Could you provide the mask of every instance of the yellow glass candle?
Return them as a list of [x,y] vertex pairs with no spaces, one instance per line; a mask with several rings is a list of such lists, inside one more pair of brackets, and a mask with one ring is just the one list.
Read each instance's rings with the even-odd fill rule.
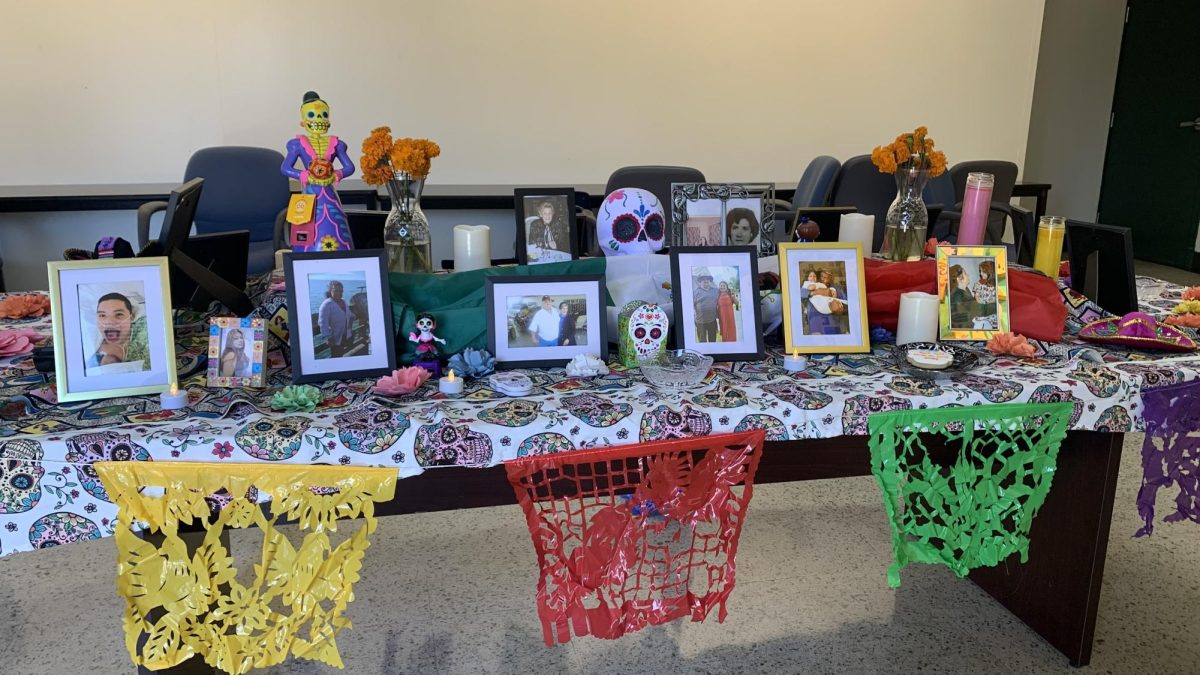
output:
[[1033,267],[1053,279],[1057,278],[1060,266],[1065,230],[1065,219],[1060,216],[1043,216],[1039,221],[1034,263]]

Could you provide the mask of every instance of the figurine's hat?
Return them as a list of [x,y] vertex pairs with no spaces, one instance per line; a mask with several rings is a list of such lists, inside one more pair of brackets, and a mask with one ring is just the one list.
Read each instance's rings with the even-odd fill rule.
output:
[[304,93],[302,104],[306,104],[311,103],[315,101],[321,100],[318,93],[310,90]]

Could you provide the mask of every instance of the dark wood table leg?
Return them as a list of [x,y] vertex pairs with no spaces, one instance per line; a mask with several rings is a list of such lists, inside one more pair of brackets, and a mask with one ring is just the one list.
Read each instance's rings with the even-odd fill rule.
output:
[[1022,565],[1017,554],[995,567],[977,569],[970,574],[971,579],[1067,657],[1073,666],[1084,666],[1090,662],[1122,446],[1123,435],[1075,431],[1069,433],[1062,445],[1051,490],[1031,529],[1028,563]]

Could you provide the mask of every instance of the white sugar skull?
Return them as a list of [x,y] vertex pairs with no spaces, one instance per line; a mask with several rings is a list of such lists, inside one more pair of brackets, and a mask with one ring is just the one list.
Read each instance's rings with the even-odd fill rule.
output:
[[605,255],[633,255],[654,253],[663,249],[666,226],[665,214],[659,199],[651,192],[637,188],[622,188],[614,191],[606,197],[599,210],[597,221],[597,236],[598,242]]
[[668,319],[665,311],[655,304],[642,304],[630,314],[628,324],[626,329],[632,351],[635,358],[643,358],[659,352],[662,348],[667,337]]

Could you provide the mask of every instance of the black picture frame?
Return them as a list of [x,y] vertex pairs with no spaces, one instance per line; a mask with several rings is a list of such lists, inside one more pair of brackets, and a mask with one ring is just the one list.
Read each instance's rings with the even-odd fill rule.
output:
[[1139,306],[1136,289],[1132,236],[1130,228],[1067,219],[1065,237],[1069,254],[1071,286],[1074,290],[1088,297],[1105,310],[1119,316],[1138,310]]
[[[395,333],[393,324],[386,254],[383,249],[367,250],[346,250],[322,252],[293,252],[284,257],[284,269],[287,291],[288,327],[294,383],[299,384],[318,382],[334,379],[353,379],[388,375],[396,368]],[[297,283],[296,264],[317,261],[341,261],[350,259],[371,260],[361,268],[369,275],[377,272],[380,292],[377,302],[381,304],[378,323],[368,320],[367,339],[372,346],[378,344],[383,351],[384,363],[359,368],[318,371],[305,365],[306,361],[316,361],[316,355],[306,359],[303,350],[303,334],[312,328],[310,317],[307,321],[301,320],[302,312],[309,313],[308,298],[297,298],[297,292],[308,287],[307,281],[303,284]],[[369,292],[366,301],[371,302]],[[350,304],[351,299],[347,298],[345,303]],[[371,307],[368,303],[368,318]],[[362,358],[351,356],[342,358]]]
[[[490,276],[485,278],[485,305],[487,316],[488,349],[496,358],[496,367],[500,369],[561,367],[577,354],[596,354],[606,360],[608,349],[607,291],[604,274],[594,275],[530,275]],[[594,303],[595,317],[585,311],[588,340],[585,345],[541,347],[519,347],[520,351],[531,350],[530,358],[512,358],[509,334],[513,328],[506,308],[502,317],[497,314],[497,298],[499,291],[515,286],[528,286],[527,296],[545,296],[586,294],[585,303]],[[501,295],[500,299],[511,297],[510,293]],[[567,283],[576,288],[562,289]],[[500,319],[504,327],[497,326]]]
[[528,231],[529,219],[538,216],[527,214],[526,199],[551,198],[559,200],[564,209],[563,217],[567,224],[567,246],[569,250],[556,246],[554,250],[564,253],[570,253],[570,260],[578,260],[580,255],[577,219],[575,215],[575,189],[571,187],[552,187],[538,188],[514,188],[514,202],[516,242],[515,256],[519,265],[533,265],[554,262],[565,262],[558,260],[538,261],[530,262],[527,248],[529,235]]
[[[716,361],[739,361],[762,360],[765,354],[758,289],[758,258],[759,248],[755,246],[738,246],[734,247],[673,247],[670,252],[672,285],[674,344],[678,349],[690,349],[710,356]],[[731,351],[714,350],[711,345],[726,344],[720,341],[702,341],[690,338],[687,326],[694,325],[694,309],[689,313],[683,302],[685,288],[692,293],[691,269],[696,266],[711,266],[715,263],[726,263],[722,266],[748,266],[749,276],[739,273],[739,279],[745,283],[739,284],[739,300],[742,307],[751,306],[753,314],[752,330],[738,332],[744,336],[747,331],[753,338],[744,338],[734,343],[744,347],[753,346],[753,350]],[[697,262],[705,261],[698,265],[689,264],[693,256],[698,256]],[[688,272],[685,285],[683,274],[684,264]],[[740,327],[744,329],[746,325],[744,319]],[[693,303],[689,302],[687,307],[694,307]]]

